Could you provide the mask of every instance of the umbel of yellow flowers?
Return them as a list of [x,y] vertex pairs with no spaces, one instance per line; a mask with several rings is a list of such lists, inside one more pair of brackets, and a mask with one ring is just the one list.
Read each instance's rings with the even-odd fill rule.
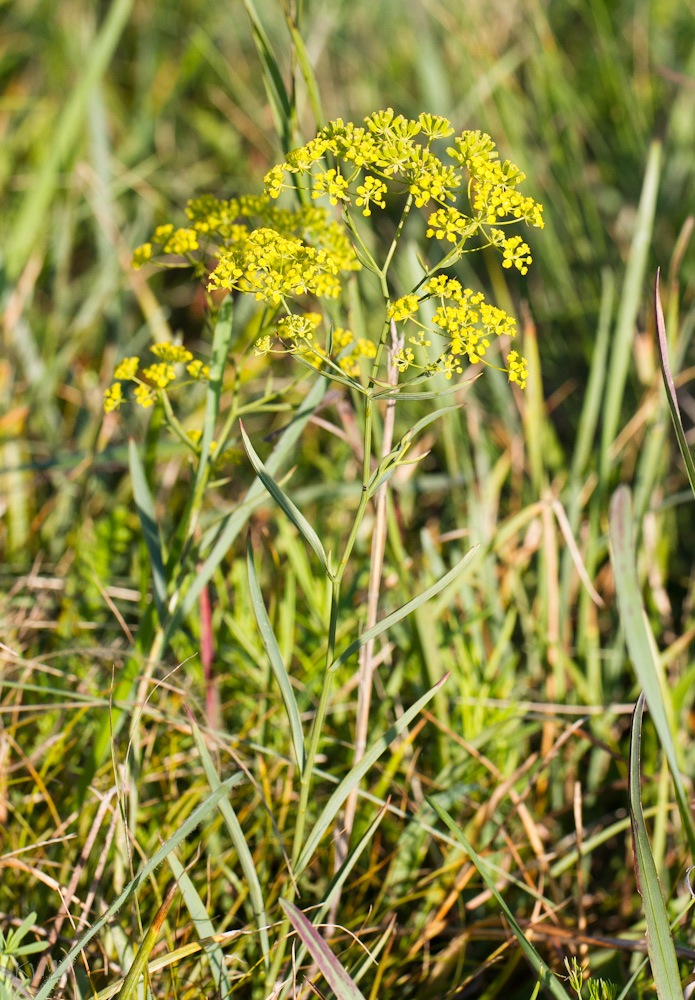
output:
[[[530,247],[519,234],[509,234],[510,226],[544,227],[542,206],[519,190],[526,176],[511,161],[501,161],[491,136],[477,130],[457,134],[445,118],[425,113],[410,120],[388,109],[369,115],[362,125],[335,119],[266,174],[264,194],[221,200],[208,194],[190,201],[186,208],[188,226],[161,225],[133,255],[134,268],[151,261],[166,266],[189,264],[210,290],[221,289],[253,295],[263,307],[262,330],[254,345],[255,354],[290,353],[325,374],[358,385],[377,354],[376,344],[344,328],[329,328],[321,335],[320,300],[339,300],[348,274],[365,266],[381,277],[383,286],[411,208],[427,211],[425,237],[432,244],[431,261],[418,285],[406,294],[384,302],[384,319],[409,327],[409,337],[394,359],[400,370],[421,377],[444,371],[448,379],[463,372],[465,364],[492,363],[485,357],[494,338],[516,334],[515,319],[443,272],[466,253],[489,246],[500,252],[503,267],[525,274],[532,261]],[[153,349],[160,362],[140,370],[138,358],[123,359],[106,394],[105,409],[114,410],[124,401],[122,382],[134,382],[136,402],[147,407],[178,378],[206,379],[207,367],[182,347],[160,344]],[[358,219],[387,209],[399,219],[383,265],[377,265],[359,234]],[[525,359],[511,349],[504,368],[509,380],[524,389],[528,371]],[[295,207],[280,207],[276,200],[288,189],[294,192]],[[421,305],[431,300],[425,320]],[[438,147],[450,140],[442,156]],[[327,200],[329,209],[316,203]]]

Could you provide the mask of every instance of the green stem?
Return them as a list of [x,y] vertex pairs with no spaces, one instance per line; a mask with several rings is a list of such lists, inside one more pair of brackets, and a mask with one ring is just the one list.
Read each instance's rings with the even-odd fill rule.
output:
[[413,195],[409,193],[398,224],[397,229],[384,262],[381,272],[385,278],[390,266],[393,257],[401,237],[405,223],[411,210],[413,203]]

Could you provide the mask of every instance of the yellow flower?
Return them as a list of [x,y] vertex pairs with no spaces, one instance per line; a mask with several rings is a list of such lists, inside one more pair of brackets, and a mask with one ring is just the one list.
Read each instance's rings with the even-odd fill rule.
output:
[[210,376],[210,371],[209,366],[205,364],[199,359],[195,359],[186,366],[186,370],[191,377],[195,380],[204,381],[209,380]]
[[163,390],[176,378],[174,366],[166,362],[162,362],[150,366],[142,371],[142,376]]
[[528,364],[526,359],[521,356],[516,351],[512,351],[507,355],[508,377],[508,382],[518,384],[520,389],[525,389],[528,376]]
[[146,242],[134,250],[132,258],[131,265],[135,270],[139,269],[153,257],[153,248],[152,243]]
[[371,215],[371,203],[382,209],[387,205],[383,197],[388,189],[383,182],[370,175],[366,175],[363,184],[358,186],[356,190],[358,196],[356,199],[356,205],[363,208],[363,215],[367,217]]
[[148,408],[153,405],[157,398],[156,392],[146,385],[139,384],[136,388],[134,394],[135,400],[142,408]]
[[340,201],[349,201],[348,190],[348,181],[335,168],[331,168],[323,172],[314,175],[314,188],[312,192],[312,198],[315,199],[327,194],[331,205],[335,205]]
[[411,293],[396,300],[389,305],[387,312],[388,318],[392,319],[396,322],[407,320],[411,318],[417,313],[419,305],[419,300],[417,295]]
[[115,382],[105,391],[104,398],[104,411],[108,413],[118,409],[122,405],[123,399],[122,386],[120,382]]
[[172,364],[190,362],[193,358],[193,354],[181,345],[176,345],[166,341],[154,345],[149,349],[154,355]]
[[114,374],[114,378],[123,381],[129,381],[135,379],[140,361],[139,357],[127,357],[122,360],[116,368]]

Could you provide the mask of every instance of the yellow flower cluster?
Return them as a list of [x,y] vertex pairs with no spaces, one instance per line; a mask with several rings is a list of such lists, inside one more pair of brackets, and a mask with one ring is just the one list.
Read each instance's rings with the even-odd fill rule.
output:
[[[447,119],[424,113],[410,120],[387,109],[368,116],[363,127],[338,119],[329,123],[307,144],[290,152],[283,163],[273,167],[265,177],[265,193],[274,199],[292,185],[288,179],[293,175],[310,174],[314,200],[326,196],[332,205],[341,204],[348,207],[354,202],[366,217],[371,215],[373,206],[384,209],[389,186],[411,195],[417,208],[435,202],[440,206],[430,215],[427,236],[460,245],[479,230],[486,236],[484,226],[522,220],[532,226],[543,228],[542,206],[529,196],[521,195],[517,188],[525,179],[523,172],[510,161],[501,162],[493,140],[481,131],[463,131],[446,151],[452,162],[446,163],[431,149],[433,141],[450,137],[454,131]],[[455,201],[462,186],[461,168],[467,172],[471,214],[467,215],[449,203]],[[505,266],[518,266],[514,254],[505,257]],[[499,245],[488,237],[487,243]]]
[[[396,321],[413,322],[419,329],[418,335],[410,337],[408,343],[396,354],[395,362],[401,371],[419,367],[431,374],[441,370],[448,378],[463,372],[463,360],[475,365],[484,360],[492,337],[515,336],[517,322],[503,310],[488,303],[482,293],[464,287],[455,279],[441,275],[432,278],[425,284],[421,297],[409,293],[389,306],[389,316]],[[430,342],[425,333],[435,334],[448,340],[447,348],[433,361],[418,366],[413,347],[430,347]],[[525,387],[527,375],[527,363],[515,350],[508,355],[506,371],[509,381]],[[417,319],[419,304],[428,299],[436,299],[439,303],[432,317],[434,330],[430,330]]]
[[[160,225],[132,256],[136,268],[151,260],[171,265],[171,257],[183,258],[206,282],[208,290],[222,289],[250,294],[267,307],[264,331],[255,344],[256,353],[294,353],[330,374],[360,378],[360,359],[376,357],[377,347],[341,328],[333,330],[324,341],[315,335],[321,321],[320,314],[306,311],[316,299],[338,299],[346,272],[359,270],[361,259],[373,270],[378,268],[349,213],[353,205],[365,218],[387,207],[389,197],[400,195],[403,214],[381,275],[384,280],[405,220],[412,208],[428,208],[426,236],[445,245],[444,254],[427,270],[427,277],[456,262],[475,238],[474,247],[491,246],[501,254],[503,267],[525,274],[533,260],[528,242],[506,228],[521,222],[538,229],[544,226],[542,206],[519,190],[526,176],[513,162],[502,161],[490,136],[478,130],[456,134],[447,118],[425,113],[412,120],[387,109],[370,114],[360,125],[337,118],[266,173],[264,194],[221,200],[207,194],[189,201],[185,210],[188,226]],[[464,363],[483,363],[493,338],[515,335],[515,320],[457,281],[440,275],[425,281],[421,288],[387,305],[387,318],[416,330],[394,361],[403,370],[419,366],[426,374],[442,370],[449,378],[462,372]],[[156,362],[140,371],[138,358],[125,359],[116,371],[116,380],[106,393],[105,408],[117,409],[124,400],[122,382],[135,381],[135,399],[147,407],[176,379],[176,365],[186,365],[190,378],[206,378],[207,367],[182,347],[155,344]],[[526,362],[514,350],[507,357],[507,378],[523,387],[527,376]],[[438,299],[430,329],[417,317],[424,299]],[[285,208],[276,201],[285,190],[301,191],[299,208]],[[429,334],[443,340],[446,347],[433,362],[428,358]],[[344,219],[315,203],[322,199],[341,210]],[[358,257],[350,236],[360,248]]]
[[255,353],[260,356],[270,352],[303,355],[310,364],[320,367],[326,362],[330,362],[351,378],[358,379],[361,373],[359,358],[373,359],[376,355],[376,345],[368,339],[355,337],[352,331],[342,328],[333,329],[330,339],[330,351],[314,342],[314,335],[323,318],[317,313],[305,313],[284,315],[278,322],[276,330],[279,346],[275,346],[269,333],[262,336],[255,342]]
[[307,295],[322,297],[337,298],[340,293],[339,269],[334,258],[328,251],[311,247],[298,238],[282,236],[276,229],[262,228],[253,231],[243,243],[220,256],[220,261],[209,277],[208,289],[218,288],[233,289],[254,294],[257,300],[273,305],[279,305],[289,298]]
[[516,189],[526,178],[524,173],[510,161],[500,162],[498,153],[490,136],[479,131],[462,133],[455,141],[455,147],[446,150],[454,160],[466,168],[469,174],[473,193],[472,205],[482,222],[493,223],[510,216],[538,228],[544,228],[543,207],[530,197],[521,195]]
[[[289,298],[306,295],[335,298],[340,293],[340,272],[360,269],[360,264],[343,226],[329,217],[324,208],[312,205],[293,210],[276,206],[267,194],[221,201],[208,194],[191,200],[185,209],[191,226],[185,229],[175,229],[171,223],[157,227],[149,241],[136,249],[133,256],[133,266],[138,267],[158,256],[176,254],[200,269],[201,265],[193,253],[200,250],[217,261],[208,276],[208,289],[221,288],[244,291],[271,305],[277,305]],[[324,177],[325,189],[332,201],[340,196],[340,182],[327,170]],[[366,187],[365,200],[375,204],[380,204],[382,191],[378,183]]]
[[104,409],[107,413],[118,409],[125,400],[123,389],[123,382],[135,382],[134,398],[137,404],[145,408],[152,406],[157,398],[156,389],[166,390],[177,378],[176,365],[184,364],[189,377],[195,381],[207,381],[210,375],[208,366],[199,359],[194,359],[192,352],[180,345],[176,345],[169,342],[160,342],[150,348],[151,353],[162,360],[140,370],[140,358],[136,356],[126,357],[119,363],[114,372],[114,383],[105,391],[104,402]]
[[172,255],[190,257],[194,251],[199,249],[198,233],[192,228],[183,228],[175,229],[171,223],[157,227],[153,233],[150,241],[137,248],[134,252],[132,260],[132,265],[136,270],[154,257],[155,253],[163,255]]
[[[384,209],[388,183],[395,184],[398,190],[410,192],[419,208],[433,199],[441,201],[454,197],[462,181],[454,166],[445,163],[430,150],[432,141],[452,135],[453,130],[447,120],[438,116],[423,114],[416,120],[410,120],[388,109],[366,117],[364,127],[338,119],[331,122],[304,146],[290,152],[283,163],[272,168],[265,177],[265,190],[269,197],[277,198],[282,191],[290,187],[285,175],[312,173],[312,198],[327,196],[330,203],[350,205],[353,199],[364,215],[369,217],[373,206]],[[343,161],[337,166],[333,165],[334,160]],[[415,141],[418,135],[426,141]]]

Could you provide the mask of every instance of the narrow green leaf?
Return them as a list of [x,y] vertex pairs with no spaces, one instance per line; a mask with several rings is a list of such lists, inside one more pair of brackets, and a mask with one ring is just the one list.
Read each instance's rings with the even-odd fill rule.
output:
[[251,24],[254,42],[262,67],[264,84],[275,122],[276,130],[281,142],[284,154],[288,152],[291,147],[293,135],[293,114],[292,103],[283,79],[279,64],[259,16],[253,0],[243,0]]
[[[166,649],[173,634],[195,605],[202,590],[212,577],[254,509],[261,503],[266,494],[264,486],[260,479],[256,479],[249,489],[245,498],[228,516],[222,523],[212,548],[202,564],[198,567],[182,600],[168,622],[161,649]],[[306,424],[325,394],[328,383],[324,378],[318,378],[292,421],[283,433],[265,466],[267,473],[274,474],[293,452]]]
[[664,701],[668,688],[660,683],[660,669],[655,641],[643,607],[635,562],[635,544],[632,506],[630,492],[626,486],[620,486],[612,497],[609,515],[609,533],[611,553],[620,617],[630,658],[641,687],[645,693],[650,712],[670,768],[682,823],[688,837],[691,853],[695,854],[695,830],[680,772],[677,755],[668,720],[672,712],[670,704],[668,714]]
[[135,992],[139,982],[145,971],[151,953],[155,945],[165,919],[173,902],[178,887],[175,879],[169,885],[164,898],[151,925],[148,929],[129,970],[117,995],[117,1000],[130,1000]]
[[321,542],[318,536],[307,520],[265,467],[254,449],[242,423],[240,421],[240,428],[244,446],[255,472],[272,497],[311,547],[319,559],[324,569],[328,570],[327,558]]
[[212,354],[210,364],[210,374],[206,397],[206,407],[202,437],[200,443],[200,454],[194,489],[194,493],[202,488],[207,478],[211,445],[214,438],[224,380],[224,376],[233,327],[233,297],[229,294],[221,303],[213,335]]
[[199,938],[204,941],[203,949],[208,959],[210,970],[216,986],[216,995],[220,997],[229,997],[232,992],[232,985],[228,972],[224,954],[221,945],[214,940],[215,928],[209,917],[206,907],[197,889],[175,853],[171,852],[168,856],[167,860],[172,870],[188,912],[192,920]]
[[526,936],[497,888],[495,881],[484,860],[478,855],[453,819],[436,799],[427,797],[427,801],[458,840],[477,869],[505,916],[525,956],[538,975],[543,987],[547,989],[556,1000],[571,1000],[570,996],[565,990],[560,981],[551,971]]
[[[371,842],[376,831],[387,811],[387,805],[384,804],[359,841],[350,852],[332,879],[321,905],[316,910],[314,920],[315,925],[319,925],[328,912],[335,897],[342,889],[345,882],[365,849]],[[296,966],[301,967],[307,951],[306,944],[297,949],[295,958]],[[375,950],[371,948],[372,955]],[[285,992],[281,995],[285,997]]]
[[306,947],[334,994],[337,1000],[365,1000],[364,996],[352,979],[331,951],[321,935],[301,911],[289,901],[281,899],[280,904],[298,935]]
[[[247,885],[256,923],[258,927],[265,965],[269,964],[270,945],[267,930],[268,924],[262,890],[251,852],[249,848],[235,811],[228,798],[221,798],[218,803],[218,808],[225,822],[238,857]],[[217,791],[223,784],[218,774],[196,721],[189,709],[185,705],[193,736],[208,783],[213,791]]]
[[47,153],[36,175],[28,186],[15,222],[6,256],[8,277],[12,282],[22,272],[40,234],[46,231],[47,209],[59,185],[64,183],[61,171],[76,145],[88,111],[89,101],[97,83],[106,70],[131,13],[133,0],[114,0],[95,38],[90,41],[76,86],[63,102],[61,111],[54,123],[52,138],[44,144]]
[[633,840],[633,848],[637,886],[643,901],[647,928],[646,938],[649,957],[657,993],[660,1000],[682,1000],[683,995],[675,950],[669,921],[650,845],[641,804],[640,759],[641,734],[645,695],[641,693],[633,715],[630,748],[629,779],[629,802]]
[[457,578],[477,554],[479,547],[476,545],[468,551],[464,557],[448,572],[435,583],[420,594],[366,631],[355,640],[338,656],[329,669],[334,670],[344,663],[365,644],[402,620],[428,600],[442,591]]
[[405,457],[411,443],[421,430],[444,415],[458,410],[462,404],[454,404],[431,411],[409,428],[390,453],[381,460],[368,485],[368,492],[370,497],[374,495],[383,483],[389,480],[400,465],[406,461]]
[[305,750],[303,732],[300,715],[290,679],[287,671],[265,607],[255,567],[250,537],[247,544],[247,563],[251,602],[264,646],[274,675],[280,690],[290,726],[295,760],[301,774],[304,767],[305,757]]
[[595,437],[600,415],[602,397],[605,384],[613,307],[615,293],[614,288],[615,284],[612,272],[606,268],[602,273],[602,284],[601,301],[588,383],[583,391],[584,398],[578,428],[572,461],[571,479],[575,480],[584,474],[594,448]]
[[158,525],[156,519],[153,499],[148,485],[144,468],[139,456],[137,446],[132,438],[129,441],[129,465],[134,497],[141,526],[150,561],[153,583],[153,594],[160,622],[162,621],[165,613],[167,586]]
[[106,926],[123,905],[157,867],[187,838],[234,786],[242,780],[242,775],[238,772],[228,779],[193,811],[176,832],[159,849],[126,886],[104,913],[76,941],[65,956],[56,966],[35,995],[33,1000],[48,1000],[57,984],[89,942]]
[[333,820],[353,789],[358,786],[364,776],[390,745],[435,695],[448,678],[447,674],[410,707],[367,751],[362,759],[340,782],[330,797],[315,824],[299,857],[294,876],[298,877],[311,860],[317,847]]
[[672,420],[692,491],[695,495],[695,466],[682,423],[678,401],[674,382],[670,367],[666,330],[660,295],[660,269],[657,269],[655,280],[654,300],[658,349],[663,380],[671,414]]
[[299,67],[307,89],[309,100],[315,120],[317,130],[324,125],[324,117],[318,83],[311,64],[302,35],[289,16],[287,22],[295,50]]
[[609,450],[617,433],[627,376],[633,344],[636,318],[641,300],[648,252],[651,240],[661,168],[661,143],[655,140],[650,147],[631,246],[628,259],[614,334],[607,383],[609,389],[604,398],[600,462],[601,476],[604,479],[610,464]]

